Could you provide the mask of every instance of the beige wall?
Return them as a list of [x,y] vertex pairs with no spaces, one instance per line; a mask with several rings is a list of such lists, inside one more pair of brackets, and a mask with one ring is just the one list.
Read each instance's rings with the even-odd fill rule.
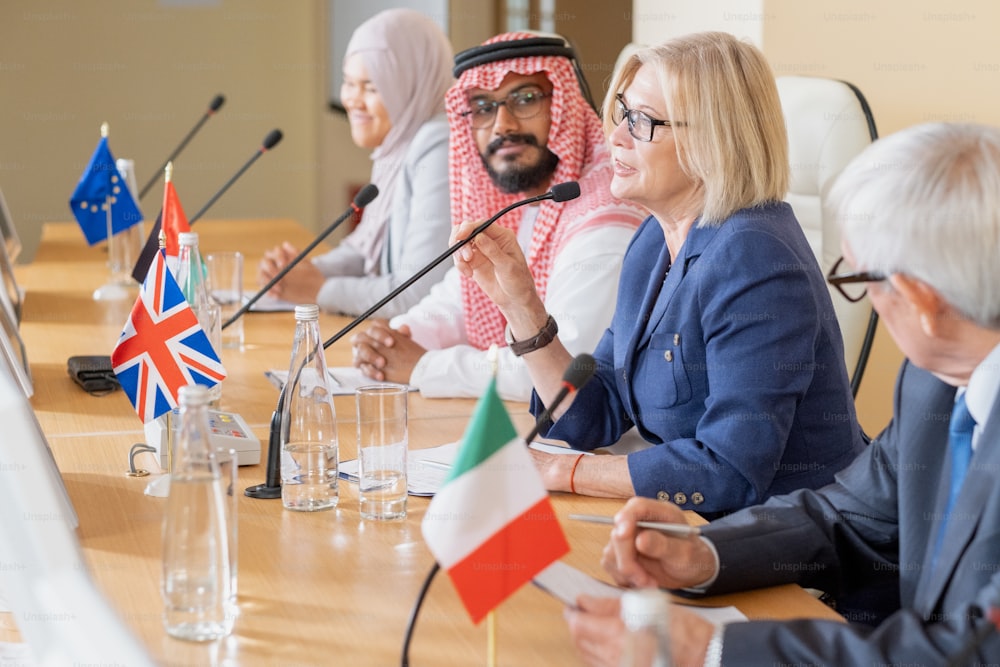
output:
[[654,44],[676,36],[693,32],[713,30],[728,32],[761,46],[763,32],[765,0],[701,0],[694,2],[690,0],[633,0],[633,40],[642,44]]
[[[0,183],[30,254],[44,221],[71,219],[67,201],[97,142],[102,121],[110,123],[110,145],[116,157],[134,158],[140,188],[201,116],[216,92],[228,98],[216,117],[210,119],[175,163],[174,180],[187,214],[194,214],[252,155],[270,129],[280,128],[286,137],[271,153],[262,157],[211,209],[211,217],[289,217],[309,221],[317,216],[318,117],[316,111],[323,104],[321,1],[309,0],[281,3],[264,0],[197,3],[115,0],[96,2],[11,0],[0,4],[0,89],[4,105],[0,113]],[[141,203],[145,216],[155,218],[162,198],[162,186],[153,189]]]

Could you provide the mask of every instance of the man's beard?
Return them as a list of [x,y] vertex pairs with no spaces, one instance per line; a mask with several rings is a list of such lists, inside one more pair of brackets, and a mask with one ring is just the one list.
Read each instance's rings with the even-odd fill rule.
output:
[[546,147],[541,147],[542,155],[536,164],[525,166],[513,166],[501,173],[493,169],[487,158],[491,156],[504,145],[519,144],[538,146],[538,141],[533,135],[527,134],[501,136],[486,147],[485,155],[481,155],[485,169],[496,187],[506,194],[514,194],[532,190],[544,184],[553,174],[559,161],[559,157]]

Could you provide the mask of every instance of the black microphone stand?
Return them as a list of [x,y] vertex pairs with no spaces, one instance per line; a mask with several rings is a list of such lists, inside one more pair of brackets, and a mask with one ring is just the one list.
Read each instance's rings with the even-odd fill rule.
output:
[[[324,350],[339,340],[387,303],[461,248],[470,242],[504,214],[518,207],[550,199],[560,202],[576,198],[581,194],[577,182],[568,182],[554,186],[546,193],[512,203],[475,228],[468,237],[454,244],[375,304],[323,343]],[[247,489],[247,496],[258,498],[273,498],[280,497],[280,413],[284,397],[284,389],[279,399],[279,407],[272,418],[267,460],[266,483],[252,489],[268,486],[273,481],[278,488],[276,493],[269,488],[264,496],[264,491],[255,491],[253,496]],[[285,385],[291,380],[287,378]]]
[[280,446],[281,419],[285,400],[285,390],[288,385],[287,380],[280,392],[277,404],[271,418],[268,442],[268,452],[266,462],[266,475],[264,483],[245,488],[244,494],[248,497],[262,499],[275,499],[281,497],[280,471]]
[[551,402],[538,417],[532,429],[525,439],[525,444],[529,445],[537,436],[541,429],[549,423],[553,412],[569,394],[578,390],[591,379],[596,369],[596,362],[592,355],[582,353],[573,359],[563,376],[561,388]]
[[218,94],[213,98],[208,109],[175,149],[165,160],[158,170],[154,171],[153,175],[140,192],[139,199],[143,199],[150,189],[159,179],[166,165],[175,159],[200,129],[203,125],[224,103],[225,99],[224,95]]
[[378,194],[378,188],[373,184],[369,183],[360,190],[345,212],[335,220],[294,258],[290,261],[264,286],[225,322],[221,325],[221,329],[225,329],[250,310],[255,303],[261,298],[320,243],[326,238],[353,214],[359,212],[373,200]]
[[[189,225],[193,225],[221,195],[225,193],[240,176],[262,155],[269,150],[281,140],[283,136],[280,130],[274,129],[263,139],[262,146],[254,154],[195,215],[189,218]],[[152,260],[153,254],[158,250],[158,239],[162,224],[162,216],[158,215],[157,220],[152,229],[133,269],[132,276],[140,284],[144,279]]]
[[409,649],[419,612],[434,577],[440,569],[439,563],[435,560],[422,585],[408,619],[404,637],[401,659],[401,667],[409,667]]
[[424,267],[335,334],[322,345],[324,349],[338,341],[386,304],[453,254],[470,242],[498,219],[511,210],[518,207],[550,199],[555,196],[551,190],[545,194],[516,202],[508,206],[475,228],[468,237],[455,243]]

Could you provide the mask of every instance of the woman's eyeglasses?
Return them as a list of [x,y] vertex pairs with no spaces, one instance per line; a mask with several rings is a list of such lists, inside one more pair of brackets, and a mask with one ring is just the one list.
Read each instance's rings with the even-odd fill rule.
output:
[[483,98],[476,98],[469,101],[470,110],[463,112],[462,116],[469,117],[472,127],[476,129],[483,129],[494,125],[498,107],[503,106],[517,119],[526,120],[533,118],[542,110],[544,99],[551,97],[551,93],[547,93],[539,88],[531,87],[516,90],[499,100],[491,100]]
[[651,142],[655,127],[660,126],[672,127],[685,125],[683,123],[672,123],[671,121],[655,119],[640,110],[628,109],[624,102],[622,94],[617,94],[616,102],[612,111],[612,121],[617,126],[621,124],[623,120],[628,119],[628,131],[635,140],[642,142]]
[[826,278],[827,282],[837,288],[841,295],[850,302],[854,303],[863,299],[867,292],[867,283],[884,281],[888,278],[887,274],[863,271],[838,274],[838,270],[844,261],[844,257],[840,257],[832,267]]

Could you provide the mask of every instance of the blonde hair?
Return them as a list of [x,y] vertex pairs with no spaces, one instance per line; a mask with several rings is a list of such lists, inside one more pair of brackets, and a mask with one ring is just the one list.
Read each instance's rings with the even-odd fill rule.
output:
[[668,120],[676,124],[673,129],[680,167],[698,186],[702,198],[701,225],[719,224],[740,209],[783,200],[788,188],[789,166],[787,138],[780,102],[773,74],[762,53],[755,47],[725,32],[702,32],[684,36],[634,52],[614,76],[603,106],[604,133],[609,136],[615,126],[611,119],[617,94],[623,93],[643,65],[655,67],[667,106]]

